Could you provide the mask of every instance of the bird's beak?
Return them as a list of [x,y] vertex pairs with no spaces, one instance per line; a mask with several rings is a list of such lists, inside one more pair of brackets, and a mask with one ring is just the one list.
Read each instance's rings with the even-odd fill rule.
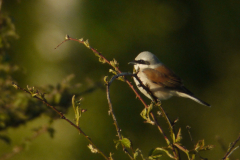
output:
[[134,61],[132,61],[127,64],[129,64],[133,65],[138,64]]

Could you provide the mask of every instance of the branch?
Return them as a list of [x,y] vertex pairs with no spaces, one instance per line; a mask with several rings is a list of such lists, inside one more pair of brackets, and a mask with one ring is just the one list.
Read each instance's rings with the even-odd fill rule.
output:
[[[78,42],[85,45],[87,48],[91,49],[93,53],[97,55],[97,56],[103,60],[101,61],[108,64],[118,71],[118,73],[122,73],[118,67],[114,66],[99,52],[95,49],[90,46],[88,40],[84,41],[83,39],[76,39],[72,38],[68,35],[66,35],[65,40],[58,45],[55,49],[56,49],[61,45],[67,41],[71,40],[74,41]],[[146,107],[144,108],[148,108],[148,106],[138,93],[131,83],[132,82],[130,82],[127,80],[125,80],[126,82],[134,92],[139,99],[143,104]]]
[[[122,73],[119,68],[115,66],[109,61],[99,52],[95,49],[90,46],[88,40],[84,41],[83,39],[76,39],[72,38],[68,35],[66,35],[65,40],[56,47],[55,49],[59,47],[60,45],[69,40],[75,41],[85,45],[88,48],[93,51],[94,54],[98,56],[101,62],[106,63],[113,67],[118,73],[119,74],[121,74]],[[164,137],[168,145],[170,145],[170,144],[176,159],[180,159],[177,157],[179,157],[178,150],[174,147],[176,146],[172,145],[164,133],[157,121],[152,112],[150,114],[152,118],[153,119],[155,124],[158,128],[161,134],[163,134]],[[163,115],[163,116],[166,120],[169,126],[172,139],[173,139],[173,142],[175,142],[175,138],[172,124],[166,114],[162,107],[159,104],[159,107]],[[148,106],[138,93],[131,83],[127,80],[125,80],[126,82],[134,92],[139,100],[141,101],[145,108],[148,108]],[[153,95],[149,91],[146,86],[141,83],[145,90],[146,89],[150,95]],[[154,100],[157,104],[157,98],[153,96],[154,98]],[[137,77],[137,78],[139,77],[135,76],[133,77]]]
[[[112,116],[114,122],[115,128],[116,126],[117,135],[120,141],[122,140],[121,130],[117,122],[117,120],[114,113],[110,97],[110,93],[109,91],[111,83],[117,78],[121,76],[131,75],[131,76],[134,74],[130,73],[120,73],[122,74],[118,74],[111,78],[112,79],[108,82],[105,83],[107,83],[106,86],[107,98],[109,106],[109,112]],[[126,154],[132,159],[133,159],[133,158],[128,151],[124,145],[122,144],[123,149]]]
[[[224,157],[222,158],[222,160],[226,160],[236,149],[239,148],[239,146],[235,147],[236,144],[240,140],[240,133],[238,137],[231,145],[228,150]],[[234,147],[235,147],[235,148]]]
[[[121,76],[131,76],[135,77],[146,91],[151,94],[152,97],[154,97],[147,87],[144,85],[143,84],[139,78],[138,79],[137,74],[127,73],[122,73],[118,74],[111,78],[111,79],[107,84],[107,97],[111,114],[112,114],[115,126],[116,126],[116,131],[117,129],[119,139],[121,139],[120,136],[121,136],[119,127],[118,126],[116,121],[114,120],[116,119],[113,112],[112,107],[111,100],[110,102],[109,88],[112,82],[117,78]],[[178,157],[178,151],[174,149],[176,148],[176,147],[170,143],[170,142],[160,125],[158,123],[153,113],[151,112],[150,114],[154,122],[154,123],[157,127],[160,132],[164,137],[165,140],[168,145],[171,145],[171,147],[176,159],[178,159],[179,155]],[[162,107],[160,106],[162,109],[161,111],[164,113],[168,120],[169,120],[165,112]],[[173,134],[173,130],[172,125],[170,125],[171,129],[170,129],[172,132]],[[169,124],[171,124],[170,122]],[[156,99],[155,100],[156,102]]]
[[97,149],[97,152],[101,154],[106,160],[108,160],[108,158],[103,152],[99,150],[93,142],[90,137],[85,134],[82,129],[65,117],[63,113],[59,111],[53,106],[48,103],[44,97],[44,94],[41,93],[37,91],[35,93],[34,88],[28,88],[28,90],[20,87],[17,84],[13,83],[12,82],[13,87],[17,89],[21,90],[29,94],[34,98],[38,99],[39,100],[44,104],[52,109],[59,115],[60,115],[60,118],[65,120],[66,121],[71,125],[78,130],[80,134],[84,135],[84,136],[89,142],[93,147],[93,148]]
[[173,145],[175,142],[175,135],[173,126],[171,122],[166,113],[162,107],[161,104],[158,103],[159,101],[153,94],[146,85],[144,85],[137,75],[136,73],[134,76],[134,77],[139,83],[140,87],[141,87],[150,95],[152,99],[159,108],[163,116],[167,122],[170,129],[170,133],[173,140],[173,144],[170,143],[170,142],[166,135],[163,131],[162,129],[155,118],[152,112],[150,114],[156,124],[156,125],[158,128],[161,134],[163,134],[164,138],[168,145],[170,145],[171,144],[172,150],[175,156],[175,158],[179,158],[180,156],[177,148]]

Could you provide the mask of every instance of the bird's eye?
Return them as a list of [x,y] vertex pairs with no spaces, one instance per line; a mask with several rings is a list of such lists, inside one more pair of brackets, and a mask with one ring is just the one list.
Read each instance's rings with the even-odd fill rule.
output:
[[146,62],[143,60],[138,60],[138,63],[143,64]]
[[140,64],[144,64],[148,65],[150,63],[148,62],[143,60],[139,60],[136,62]]

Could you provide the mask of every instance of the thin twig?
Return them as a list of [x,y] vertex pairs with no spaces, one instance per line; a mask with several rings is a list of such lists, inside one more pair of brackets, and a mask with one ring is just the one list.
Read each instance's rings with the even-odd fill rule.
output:
[[123,76],[133,76],[136,74],[126,72],[122,72],[122,73],[116,75],[111,78],[109,82],[109,84],[110,86],[112,82],[117,78]]
[[[102,151],[98,149],[89,136],[86,135],[81,128],[76,125],[71,121],[65,117],[63,113],[57,110],[54,106],[50,105],[47,101],[41,98],[36,95],[37,96],[33,96],[33,98],[35,98],[39,100],[44,104],[52,109],[59,115],[60,115],[60,118],[65,120],[66,121],[71,125],[78,130],[80,134],[84,135],[84,137],[88,140],[90,144],[92,144],[93,147],[97,149],[98,153],[99,153],[107,160],[108,160],[108,158]],[[25,89],[20,87],[16,84],[13,83],[13,86],[17,89],[21,90],[31,95],[33,94],[29,91]]]
[[[117,122],[117,120],[114,113],[110,97],[110,94],[109,89],[112,82],[117,78],[121,76],[131,75],[131,76],[134,74],[130,73],[123,73],[116,75],[111,78],[111,79],[107,84],[106,90],[107,94],[107,98],[109,106],[109,111],[112,116],[114,122],[115,128],[116,126],[117,135],[120,141],[121,140],[122,140],[121,130]],[[122,145],[124,151],[132,160],[133,158],[128,151],[124,145]]]
[[[231,147],[228,149],[228,152],[225,154],[225,156],[222,158],[222,160],[226,160],[233,153],[233,151],[235,151],[239,146],[236,147],[235,146],[240,139],[240,133],[238,137],[232,144]],[[235,147],[235,148],[234,147]]]
[[[195,145],[190,131],[191,127],[189,125],[187,126],[186,127],[186,128],[188,132],[190,139],[190,140],[194,147]],[[202,160],[206,159],[202,157],[201,156],[199,152],[196,152],[196,155],[200,157],[200,159],[204,159]]]

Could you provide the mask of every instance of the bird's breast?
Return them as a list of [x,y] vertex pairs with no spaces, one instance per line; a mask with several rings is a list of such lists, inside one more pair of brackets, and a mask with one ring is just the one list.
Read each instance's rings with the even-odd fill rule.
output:
[[[171,97],[174,93],[168,89],[158,84],[154,83],[150,80],[149,80],[147,76],[144,72],[140,71],[139,71],[137,75],[142,83],[144,85],[149,88],[149,89],[155,97],[156,97],[161,100],[167,99]],[[141,87],[139,82],[135,77],[134,80],[139,90],[147,97],[151,99],[151,97],[143,87]]]

